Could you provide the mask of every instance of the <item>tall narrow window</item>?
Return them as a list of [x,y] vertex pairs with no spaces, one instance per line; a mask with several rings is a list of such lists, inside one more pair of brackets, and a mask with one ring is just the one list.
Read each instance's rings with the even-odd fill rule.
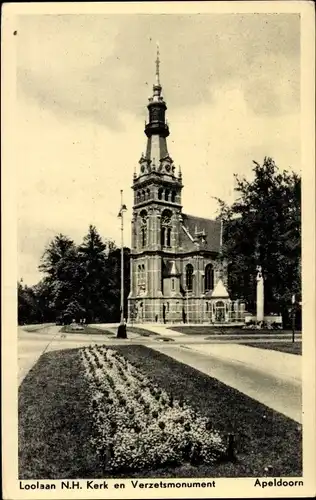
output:
[[169,210],[164,210],[161,217],[161,246],[166,247],[170,247],[171,245],[171,231],[172,229],[171,224],[172,212]]
[[163,188],[160,188],[158,191],[158,199],[161,200],[162,200],[163,194]]
[[146,241],[146,229],[144,228],[141,229],[142,239],[142,247],[145,247],[147,242]]
[[192,291],[193,287],[193,274],[194,270],[192,265],[190,264],[189,263],[186,267],[186,287],[188,291]]
[[140,214],[141,220],[140,230],[141,236],[141,246],[144,248],[147,244],[147,212],[144,210],[142,210]]
[[169,199],[169,190],[166,189],[165,192],[165,201],[168,201]]
[[167,228],[163,227],[161,229],[161,246],[165,246],[165,239],[166,229]]
[[205,269],[205,292],[207,292],[213,290],[214,286],[214,272],[212,264],[208,264]]
[[146,192],[146,196],[147,200],[150,199],[150,189],[148,188]]
[[175,289],[175,280],[176,279],[172,278],[171,283],[171,288],[173,292]]
[[175,202],[176,198],[176,192],[174,191],[172,191],[171,200],[173,203]]
[[166,241],[166,246],[169,247],[171,246],[171,228],[167,228]]

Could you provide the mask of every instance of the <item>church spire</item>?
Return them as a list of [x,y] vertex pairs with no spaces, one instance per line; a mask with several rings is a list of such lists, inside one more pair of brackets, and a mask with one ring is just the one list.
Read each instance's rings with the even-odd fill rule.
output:
[[160,86],[160,55],[159,48],[159,44],[158,41],[156,46],[157,48],[156,66],[156,85],[159,86]]
[[149,121],[145,127],[145,132],[148,138],[154,135],[159,136],[165,138],[169,135],[169,130],[167,122],[166,124],[165,114],[167,107],[162,95],[162,87],[160,81],[160,52],[158,43],[157,42],[156,61],[155,83],[153,86],[153,95],[149,99],[148,109],[149,113]]

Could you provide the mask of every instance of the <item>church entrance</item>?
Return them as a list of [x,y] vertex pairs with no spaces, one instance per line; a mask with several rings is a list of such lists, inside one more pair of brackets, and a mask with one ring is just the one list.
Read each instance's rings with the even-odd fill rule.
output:
[[223,301],[218,301],[216,302],[215,317],[215,322],[217,323],[221,323],[225,321],[225,305]]

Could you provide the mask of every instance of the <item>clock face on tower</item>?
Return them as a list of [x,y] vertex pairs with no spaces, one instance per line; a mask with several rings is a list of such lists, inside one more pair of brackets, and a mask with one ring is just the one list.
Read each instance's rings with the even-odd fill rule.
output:
[[170,172],[171,167],[170,166],[168,163],[165,168],[167,172]]

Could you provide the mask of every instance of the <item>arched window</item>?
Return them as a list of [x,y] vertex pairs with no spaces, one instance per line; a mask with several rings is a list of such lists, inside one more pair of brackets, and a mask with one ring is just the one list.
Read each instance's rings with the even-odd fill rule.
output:
[[147,212],[144,210],[142,210],[140,214],[141,220],[141,228],[140,226],[141,234],[141,246],[144,247],[147,245]]
[[174,191],[172,191],[171,200],[173,203],[175,202],[176,198],[176,192]]
[[145,266],[144,264],[140,264],[139,266],[138,264],[138,269],[137,286],[138,290],[137,294],[140,295],[144,294],[146,290],[146,279]]
[[208,264],[205,269],[205,280],[204,278],[205,284],[205,292],[207,292],[213,290],[214,286],[214,272],[212,264]]
[[165,192],[165,201],[168,201],[169,199],[169,190],[166,189]]
[[193,274],[194,270],[192,265],[190,264],[189,263],[186,267],[186,288],[188,291],[192,291],[193,287]]
[[166,247],[170,247],[171,245],[171,224],[172,212],[169,210],[164,210],[161,217],[161,246]]
[[141,195],[141,200],[144,201],[145,199],[145,192],[146,191],[142,190]]
[[138,190],[136,194],[136,200],[138,204],[140,201],[140,193]]
[[146,192],[147,198],[148,199],[150,199],[150,189],[148,188]]
[[217,301],[216,304],[216,309],[215,318],[216,322],[224,322],[225,318],[225,305],[223,301]]
[[163,196],[163,188],[159,188],[158,193],[158,199],[161,200]]

